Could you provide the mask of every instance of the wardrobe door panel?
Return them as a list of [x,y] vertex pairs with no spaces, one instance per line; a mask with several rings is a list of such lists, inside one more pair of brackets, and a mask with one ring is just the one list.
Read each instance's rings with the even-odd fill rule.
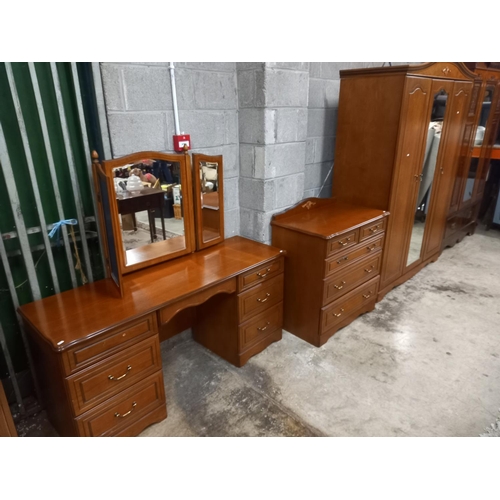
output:
[[425,137],[427,130],[432,80],[426,78],[406,77],[404,97],[400,121],[401,127],[398,139],[395,168],[391,191],[391,199],[389,209],[390,215],[384,255],[383,273],[381,280],[381,288],[397,279],[402,273],[405,263],[408,235],[413,223],[413,214],[415,206],[415,176],[421,167]]
[[464,116],[467,112],[473,84],[469,82],[457,81],[450,90],[450,100],[444,122],[442,133],[442,142],[440,146],[434,175],[433,190],[430,194],[430,202],[427,216],[428,220],[425,233],[423,260],[441,251],[450,200],[452,192],[460,150],[461,141],[464,131]]

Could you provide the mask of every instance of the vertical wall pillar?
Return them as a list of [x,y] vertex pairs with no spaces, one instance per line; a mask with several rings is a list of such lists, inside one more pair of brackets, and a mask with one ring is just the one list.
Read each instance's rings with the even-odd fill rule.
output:
[[271,237],[269,222],[273,214],[280,212],[300,201],[304,193],[304,177],[307,133],[307,116],[309,73],[309,63],[298,62],[294,63],[237,63],[239,110],[240,174],[239,186],[240,204],[240,235],[269,244]]

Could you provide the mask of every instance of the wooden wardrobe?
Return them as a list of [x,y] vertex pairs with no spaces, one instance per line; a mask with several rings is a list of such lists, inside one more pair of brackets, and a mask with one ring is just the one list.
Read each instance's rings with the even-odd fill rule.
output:
[[482,79],[475,82],[461,146],[459,160],[446,225],[443,247],[452,246],[463,239],[468,234],[473,234],[476,228],[478,216],[484,194],[485,184],[489,169],[493,145],[497,136],[497,132],[500,119],[500,69],[488,67],[485,63],[465,63]]
[[465,125],[477,76],[462,63],[438,63],[420,64],[340,71],[340,96],[332,194],[338,201],[390,211],[385,241],[378,300],[394,287],[404,282],[440,255]]

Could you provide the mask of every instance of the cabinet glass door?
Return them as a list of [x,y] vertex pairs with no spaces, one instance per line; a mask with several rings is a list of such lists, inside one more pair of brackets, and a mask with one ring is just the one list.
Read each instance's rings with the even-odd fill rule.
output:
[[[475,137],[474,144],[474,148],[482,147],[485,136],[486,128],[491,110],[493,94],[493,87],[487,87],[481,106],[478,124]],[[465,185],[463,197],[463,203],[471,199],[474,191],[479,162],[479,154],[473,154],[468,174],[465,180]]]
[[434,95],[431,117],[429,122],[423,162],[419,173],[414,175],[414,181],[419,184],[418,193],[416,203],[406,266],[408,266],[419,260],[421,255],[425,229],[434,178],[434,176],[441,140],[441,135],[448,98],[448,94],[443,90]]

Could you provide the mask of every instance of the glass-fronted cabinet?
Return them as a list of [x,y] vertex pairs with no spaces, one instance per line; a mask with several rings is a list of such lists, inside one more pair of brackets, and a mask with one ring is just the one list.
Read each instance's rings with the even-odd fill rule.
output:
[[473,234],[476,227],[479,210],[484,192],[485,180],[488,174],[492,149],[496,136],[500,114],[500,68],[490,67],[491,63],[465,63],[469,68],[481,78],[476,84],[462,141],[462,145],[458,162],[454,188],[449,210],[443,244],[443,248],[451,246],[460,241],[468,234]]

